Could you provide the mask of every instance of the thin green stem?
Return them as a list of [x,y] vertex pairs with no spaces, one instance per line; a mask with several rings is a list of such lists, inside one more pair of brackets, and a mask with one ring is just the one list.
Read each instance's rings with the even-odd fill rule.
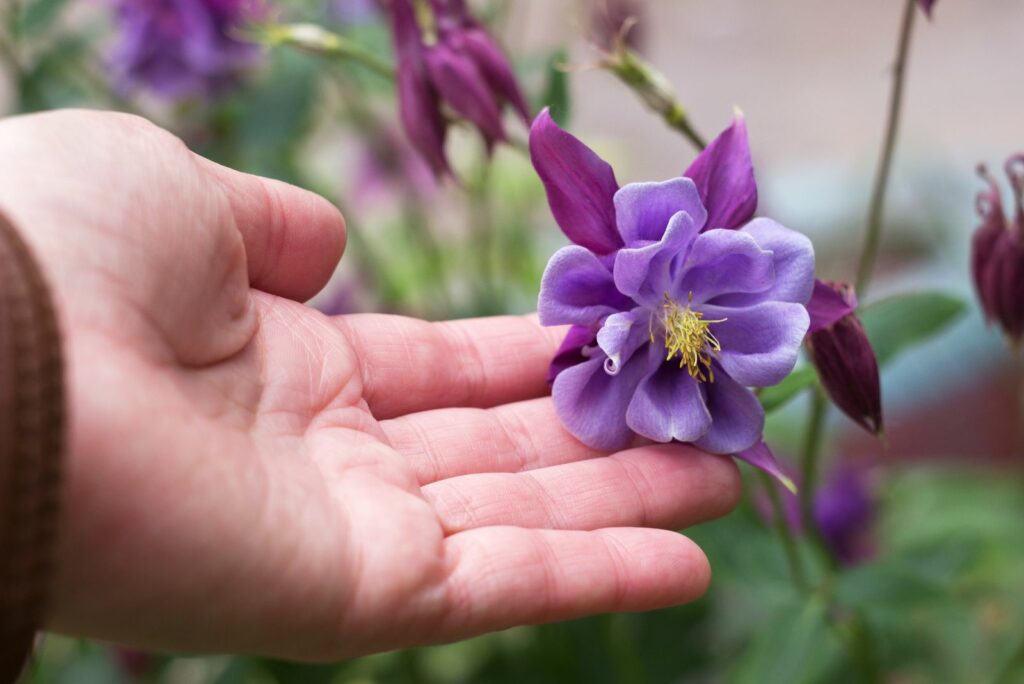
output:
[[772,506],[775,523],[795,587],[800,592],[806,591],[808,587],[806,576],[794,535],[790,527],[775,480],[765,472],[760,471],[760,475],[767,490]]
[[360,64],[369,70],[386,79],[393,80],[395,76],[395,67],[383,60],[356,42],[314,24],[273,24],[252,27],[251,30],[256,40],[270,46],[286,45],[316,54],[346,59]]
[[869,206],[866,232],[857,275],[856,288],[862,298],[866,292],[873,273],[880,245],[886,196],[897,138],[904,94],[909,50],[914,22],[917,12],[917,0],[905,0],[902,22],[899,36],[884,139],[874,180]]
[[817,526],[813,511],[814,497],[818,483],[820,458],[824,436],[824,423],[828,408],[828,402],[820,387],[816,387],[812,393],[806,432],[801,452],[800,510],[804,528],[810,537],[816,544],[832,570],[837,569],[837,561],[831,551]]

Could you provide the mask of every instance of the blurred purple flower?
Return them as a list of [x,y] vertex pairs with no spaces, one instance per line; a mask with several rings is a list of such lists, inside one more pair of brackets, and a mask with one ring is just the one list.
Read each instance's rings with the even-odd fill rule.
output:
[[761,467],[775,461],[760,440],[765,413],[750,388],[776,384],[791,371],[810,321],[804,305],[810,297],[814,273],[814,252],[807,238],[764,217],[747,222],[756,206],[756,191],[743,118],[739,118],[703,152],[684,176],[661,183],[637,183],[618,188],[611,168],[578,140],[559,128],[544,110],[532,125],[530,140],[532,161],[546,188],[553,215],[573,244],[552,256],[542,279],[538,313],[544,325],[572,324],[572,342],[560,349],[553,385],[554,405],[565,427],[581,441],[595,448],[622,449],[636,434],[657,442],[691,442],[712,453],[738,454]]
[[845,461],[833,469],[814,496],[813,513],[818,528],[836,559],[845,566],[854,565],[872,557],[875,551],[871,533],[875,519],[877,505],[872,493],[867,474],[864,468]]
[[[876,518],[877,506],[868,470],[865,466],[848,461],[841,461],[829,470],[822,484],[813,495],[812,512],[815,524],[834,557],[844,566],[852,566],[871,558],[874,553],[873,531]],[[804,526],[801,517],[799,499],[791,492],[781,491],[783,512],[789,527],[797,534],[804,534]],[[756,501],[756,510],[765,520],[772,521],[774,516],[769,500],[760,497]]]
[[328,7],[330,16],[342,24],[351,25],[357,25],[367,23],[376,19],[379,14],[379,8],[377,0],[332,0]]
[[931,17],[932,10],[936,0],[918,0],[918,3],[924,12],[930,17]]
[[254,0],[114,0],[119,36],[110,61],[115,78],[123,89],[145,88],[169,99],[192,97],[218,97],[237,84],[242,73],[259,58],[259,47],[238,39],[235,32],[245,21],[262,13],[263,6]]
[[591,3],[589,20],[592,38],[600,49],[609,52],[614,52],[623,46],[638,52],[642,47],[645,37],[640,19],[644,13],[645,2],[641,0],[604,0],[600,2]]
[[975,233],[972,244],[972,274],[984,314],[989,322],[998,324],[1016,347],[1024,336],[1024,152],[1010,157],[1005,164],[1005,171],[1010,180],[1014,196],[1015,212],[1008,222],[1003,207],[998,186],[984,165],[979,166],[979,173],[990,186],[977,195],[977,206],[982,222]]
[[876,355],[860,320],[856,314],[857,300],[851,285],[817,280],[808,308],[811,315],[811,322],[807,346],[823,387],[838,408],[869,432],[877,435],[883,428],[880,382]]
[[385,127],[364,141],[357,162],[355,176],[351,194],[354,207],[363,213],[375,205],[406,198],[421,202],[429,201],[435,194],[438,186],[435,177],[423,159],[401,140],[400,133]]
[[442,101],[480,131],[489,149],[497,142],[507,140],[502,118],[502,105],[506,103],[512,106],[525,122],[529,122],[529,110],[510,64],[493,39],[471,15],[462,0],[430,0],[432,26],[423,27],[410,0],[388,0],[386,6],[391,22],[397,62],[396,83],[401,121],[411,142],[438,176],[450,171],[444,152],[444,144],[447,126],[441,113]]

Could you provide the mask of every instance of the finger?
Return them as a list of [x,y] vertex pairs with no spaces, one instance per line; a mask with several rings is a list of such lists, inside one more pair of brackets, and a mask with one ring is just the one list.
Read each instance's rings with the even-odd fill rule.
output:
[[363,314],[338,317],[334,319],[350,341],[361,361],[365,397],[375,417],[382,419],[443,407],[488,407],[541,396],[549,391],[546,378],[547,367],[565,333],[565,328],[547,328],[540,326],[535,316],[507,316],[432,323],[398,316]]
[[474,528],[502,525],[536,528],[592,530],[607,527],[637,526],[677,529],[726,514],[737,504],[741,491],[739,472],[730,458],[710,455],[692,447],[681,445],[659,445],[635,448],[609,456],[515,474],[491,473],[468,475],[440,481],[423,487],[423,495],[435,508],[447,535]]
[[443,640],[525,624],[536,624],[607,612],[652,610],[694,600],[705,592],[710,580],[710,569],[704,553],[688,538],[670,531],[627,528],[611,528],[591,532],[535,530],[512,527],[479,528],[447,538],[446,553],[454,565],[445,587],[441,609],[445,618],[436,633]]
[[499,406],[491,409],[453,408],[421,412],[382,422],[381,426],[391,446],[404,455],[421,485],[462,475],[485,472],[500,473],[513,473],[595,457],[606,453],[583,445],[561,426],[550,398],[546,397]]
[[202,163],[224,190],[229,200],[236,224],[243,237],[251,284],[258,289],[302,302],[317,293],[328,281],[343,253],[346,233],[345,221],[336,207],[319,195],[282,182],[236,171],[202,158]]

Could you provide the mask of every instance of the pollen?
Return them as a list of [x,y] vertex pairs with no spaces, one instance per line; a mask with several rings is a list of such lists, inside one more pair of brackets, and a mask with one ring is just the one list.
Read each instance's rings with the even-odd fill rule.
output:
[[[691,291],[686,307],[681,306],[671,299],[667,293],[664,295],[665,301],[662,307],[662,319],[666,352],[666,362],[678,356],[681,368],[686,368],[690,376],[701,382],[715,382],[712,367],[712,356],[721,351],[721,345],[710,329],[711,324],[723,322],[728,319],[707,320],[703,318],[704,314],[691,308],[693,295]],[[653,329],[650,337],[654,341]]]

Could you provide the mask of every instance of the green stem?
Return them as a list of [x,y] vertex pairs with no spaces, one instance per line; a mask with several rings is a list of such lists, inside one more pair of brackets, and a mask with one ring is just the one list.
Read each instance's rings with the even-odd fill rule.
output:
[[917,0],[905,0],[905,3],[894,68],[884,140],[874,180],[869,206],[867,227],[857,277],[856,288],[862,298],[866,292],[873,273],[880,244],[886,195],[896,144],[905,86],[906,70],[914,20],[917,13]]
[[356,42],[314,24],[273,24],[252,27],[255,39],[269,46],[284,45],[294,47],[316,54],[347,59],[360,64],[383,78],[391,80],[395,79],[395,68]]
[[828,402],[822,390],[817,386],[812,393],[807,428],[801,452],[800,510],[805,530],[818,547],[832,570],[836,569],[837,562],[822,535],[815,521],[813,507],[819,473],[820,457],[824,434],[824,421],[827,414]]
[[808,587],[802,561],[779,494],[775,480],[765,472],[760,471],[760,475],[767,490],[771,503],[777,531],[779,535],[794,584],[798,592],[804,592]]

